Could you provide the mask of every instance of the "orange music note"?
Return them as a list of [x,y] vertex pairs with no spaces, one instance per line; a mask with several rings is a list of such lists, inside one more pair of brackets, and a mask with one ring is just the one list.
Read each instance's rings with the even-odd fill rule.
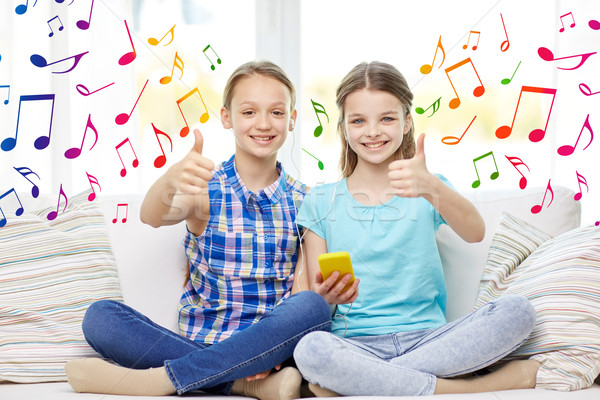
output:
[[221,64],[221,60],[216,52],[212,47],[210,44],[202,51],[211,64],[211,70],[215,71],[215,66],[206,53],[206,51],[210,48],[213,52],[214,54],[217,58],[217,60],[216,60],[218,64]]
[[73,159],[78,157],[81,153],[86,135],[89,127],[94,133],[95,137],[94,142],[89,150],[92,150],[96,143],[98,139],[98,133],[91,120],[91,114],[89,114],[87,122],[81,144],[80,148],[74,147],[66,150],[64,154],[67,159]]
[[476,162],[481,160],[491,155],[496,169],[490,176],[490,179],[494,180],[498,178],[499,174],[499,173],[495,158],[492,151],[489,152],[481,156],[477,157],[473,159],[473,162],[477,176],[477,179],[472,183],[472,187],[475,188],[479,187],[481,182],[477,168]]
[[445,69],[446,74],[456,96],[449,102],[449,106],[451,109],[455,109],[459,107],[461,103],[460,99],[450,77],[449,72],[450,72],[468,63],[470,63],[479,81],[480,85],[476,87],[473,91],[473,95],[476,97],[480,97],[485,93],[485,89],[482,82],[472,61],[469,57],[468,59],[463,60],[452,66]]
[[541,204],[539,205],[534,205],[531,209],[532,214],[536,214],[540,212],[545,201],[546,195],[549,190],[551,194],[551,198],[549,203],[546,208],[548,208],[552,202],[554,197],[553,190],[552,190],[550,180],[549,181],[546,190],[544,193],[544,196]]
[[[19,216],[23,214],[24,210],[23,206],[14,188],[12,188],[0,196],[0,200],[4,199],[6,197],[11,194],[13,194],[16,198],[17,202],[19,203],[19,207],[16,210],[14,215]],[[1,206],[0,208],[0,212],[2,215],[2,219],[0,219],[0,228],[5,226],[7,222],[6,216],[2,210]]]
[[322,113],[327,117],[327,121],[329,124],[329,119],[328,115],[325,110],[324,106],[323,106],[319,103],[315,102],[311,99],[310,99],[319,122],[319,126],[316,127],[314,131],[314,136],[317,137],[321,135],[323,131],[322,123],[321,122],[318,114]]
[[431,65],[427,64],[422,65],[419,71],[423,74],[429,74],[432,70],[437,55],[438,49],[440,49],[442,54],[442,60],[438,69],[442,66],[445,60],[445,53],[441,40],[441,35],[440,35],[437,46],[435,50],[434,57]]
[[4,139],[0,145],[0,148],[5,151],[13,150],[16,145],[18,137],[19,124],[21,113],[21,104],[25,101],[44,101],[49,100],[52,102],[51,107],[49,127],[49,132],[47,136],[43,135],[37,138],[34,143],[34,147],[39,150],[46,148],[49,145],[50,141],[54,108],[55,94],[45,94],[41,95],[26,95],[20,96],[15,137],[11,137]]
[[183,75],[184,62],[183,64],[183,62],[176,52],[174,61],[172,71],[170,76],[166,76],[161,78],[160,81],[161,84],[167,84],[171,82],[175,67],[176,67],[181,71],[181,75],[179,79],[182,79]]
[[128,208],[128,204],[126,203],[121,203],[117,204],[117,209],[115,218],[112,221],[112,223],[117,223],[119,211],[120,206],[125,208],[125,216],[122,220],[122,223],[126,223],[127,221]]
[[463,49],[467,49],[470,40],[471,34],[473,34],[477,35],[477,42],[473,47],[472,45],[472,50],[476,50],[477,49],[480,38],[481,33],[478,31],[470,31],[469,34],[467,43],[464,46],[463,44]]
[[174,39],[174,29],[176,25],[172,25],[174,26],[159,40],[153,37],[148,39],[148,43],[153,46],[154,46],[158,45],[169,33],[171,36],[170,41],[167,43],[163,45],[163,47],[169,45]]
[[48,220],[53,220],[58,216],[58,212],[60,204],[60,198],[63,197],[65,201],[65,206],[64,204],[63,212],[65,211],[68,204],[68,200],[66,195],[64,191],[63,190],[62,185],[61,183],[59,194],[56,211],[53,211],[48,214],[47,217]]
[[521,92],[520,92],[516,107],[515,112],[511,126],[502,126],[497,129],[495,133],[496,137],[500,139],[504,139],[511,135],[519,106],[520,102],[521,96],[523,92],[547,94],[552,94],[553,98],[548,113],[546,124],[543,130],[541,129],[535,129],[529,133],[529,140],[533,142],[541,141],[544,137],[547,129],[551,113],[557,90],[556,89],[535,87],[526,86],[522,86]]
[[538,50],[538,54],[543,60],[548,61],[553,61],[566,59],[578,57],[581,57],[579,64],[574,67],[570,68],[565,68],[557,67],[557,69],[568,70],[574,70],[580,67],[586,62],[588,58],[597,53],[598,52],[587,53],[570,56],[565,57],[561,57],[555,58],[553,52],[547,48],[541,46]]
[[426,109],[424,109],[421,107],[416,107],[415,110],[416,113],[421,115],[422,114],[426,111],[433,107],[433,111],[432,112],[428,117],[429,118],[430,117],[438,111],[440,105],[441,99],[441,97],[440,97]]
[[575,23],[574,17],[572,14],[572,12],[570,12],[561,16],[560,17],[560,21],[562,26],[559,30],[559,32],[564,32],[565,28],[564,26],[563,17],[568,16],[570,16],[572,20],[572,24],[571,22],[570,27],[571,28],[575,27],[576,24]]
[[502,52],[503,52],[507,51],[510,45],[510,44],[507,33],[503,18],[502,14],[500,14],[502,22],[503,27],[505,32],[506,40],[502,42],[500,48]]
[[132,62],[136,57],[136,53],[134,45],[132,39],[126,20],[124,20],[124,21],[127,31],[131,45],[133,50],[132,51],[127,53],[122,56],[121,57],[118,62],[121,65],[126,65]]
[[169,141],[171,146],[171,153],[173,150],[173,144],[171,139],[169,135],[155,127],[153,123],[151,123],[152,126],[154,130],[156,138],[159,144],[162,154],[157,157],[154,162],[154,166],[157,168],[160,168],[165,165],[166,161],[166,156],[158,135],[162,135],[166,137]]
[[474,116],[474,117],[463,133],[460,138],[459,138],[452,136],[446,136],[441,140],[443,144],[451,145],[455,145],[459,143],[462,139],[470,127],[473,123],[477,116]]
[[71,71],[76,67],[83,56],[90,51],[85,51],[87,52],[82,53],[60,60],[49,63],[47,61],[43,56],[37,54],[33,54],[30,58],[31,63],[37,67],[41,68],[62,62],[68,60],[75,59],[72,67],[64,71],[58,72],[53,71],[52,73],[56,74],[60,74],[67,73]]
[[589,192],[589,187],[587,183],[587,180],[580,174],[576,171],[576,174],[578,181],[579,188],[579,192],[574,195],[574,199],[575,201],[579,201],[582,197],[582,193],[581,184],[584,184],[586,187],[588,194]]
[[203,123],[207,122],[209,118],[208,110],[200,93],[197,87],[196,87],[178,100],[176,102],[180,112],[184,120],[186,126],[180,130],[180,137],[186,137],[190,129],[182,109],[181,108],[180,104],[191,96],[195,93],[198,93],[204,107],[205,111],[200,118],[200,122]]
[[572,155],[580,139],[584,129],[587,129],[591,135],[589,143],[585,146],[583,150],[587,149],[593,140],[594,136],[593,131],[589,122],[589,114],[588,114],[577,139],[574,146],[566,145],[560,147],[557,151],[559,155],[565,156]]
[[93,192],[88,195],[88,201],[93,201],[96,197],[96,193],[94,189],[93,184],[97,184],[99,191],[101,191],[101,187],[97,178],[86,172],[87,177]]
[[125,113],[120,114],[115,118],[115,122],[120,125],[127,123],[137,104],[149,80],[147,78],[147,80],[142,89],[130,113],[129,114]]
[[526,188],[527,184],[527,180],[523,174],[517,167],[519,165],[524,165],[530,173],[530,170],[529,168],[520,158],[516,157],[510,157],[505,155],[505,156],[512,165],[519,173],[521,176],[521,178],[519,182],[519,186],[522,190]]
[[12,167],[18,172],[27,180],[33,185],[31,191],[32,197],[37,198],[39,195],[39,187],[30,180],[30,179],[26,176],[31,174],[36,176],[39,180],[41,178],[40,177],[28,167]]
[[116,150],[123,167],[120,172],[121,177],[125,177],[127,172],[126,169],[125,165],[119,151],[121,146],[123,146],[127,142],[130,146],[134,156],[134,161],[133,159],[132,165],[135,169],[139,165],[139,161],[131,143],[128,137],[126,139],[119,144],[119,145],[115,146]]

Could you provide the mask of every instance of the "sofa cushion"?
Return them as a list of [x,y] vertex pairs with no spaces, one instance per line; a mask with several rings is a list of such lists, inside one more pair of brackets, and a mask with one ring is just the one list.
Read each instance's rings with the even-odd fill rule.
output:
[[7,216],[7,223],[0,231],[0,381],[27,382],[65,381],[64,364],[70,359],[97,355],[86,343],[81,330],[81,322],[88,305],[99,299],[122,300],[115,261],[110,245],[102,212],[96,202],[88,202],[89,191],[69,198],[67,205],[60,204],[56,217],[52,220],[47,219],[48,214],[57,211],[55,207],[46,208],[16,216]]
[[487,263],[482,276],[481,288],[476,304],[476,308],[504,294],[518,294],[528,298],[536,310],[537,316],[535,327],[527,341],[509,356],[506,360],[529,357],[542,363],[537,375],[536,387],[565,391],[590,387],[600,372],[600,229],[594,225],[575,229],[551,239],[543,240],[548,236],[514,217],[505,214],[493,239]]

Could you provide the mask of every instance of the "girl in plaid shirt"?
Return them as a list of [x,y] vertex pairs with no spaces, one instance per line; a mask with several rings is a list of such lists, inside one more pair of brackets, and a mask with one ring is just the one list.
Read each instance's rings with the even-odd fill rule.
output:
[[179,309],[180,336],[164,328],[124,304],[112,301],[100,301],[91,305],[84,318],[83,329],[86,339],[99,354],[121,365],[117,366],[96,358],[70,361],[65,368],[69,382],[76,391],[128,395],[166,395],[199,389],[211,393],[244,395],[269,400],[298,398],[300,394],[301,375],[291,366],[270,374],[272,368],[279,370],[282,362],[292,357],[293,349],[302,336],[312,331],[331,329],[330,310],[326,301],[315,292],[298,290],[309,285],[294,279],[295,266],[298,260],[298,230],[295,223],[296,212],[306,192],[306,186],[287,175],[277,159],[277,153],[296,121],[295,91],[292,83],[279,67],[269,62],[250,62],[239,67],[230,77],[225,89],[221,118],[224,129],[232,129],[236,144],[235,155],[215,169],[213,162],[202,154],[203,136],[196,129],[194,146],[182,160],[171,167],[149,190],[141,209],[141,220],[155,227],[186,221],[187,230],[184,245],[189,261],[189,275]]

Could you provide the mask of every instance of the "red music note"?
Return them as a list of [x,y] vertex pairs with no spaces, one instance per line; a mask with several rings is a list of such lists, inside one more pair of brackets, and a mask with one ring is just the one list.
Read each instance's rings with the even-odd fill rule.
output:
[[[19,216],[23,214],[24,210],[23,206],[14,188],[12,188],[0,196],[0,200],[4,199],[6,197],[11,194],[14,194],[18,203],[19,203],[19,207],[16,210],[14,215]],[[2,219],[0,219],[0,228],[5,226],[7,222],[6,216],[2,210],[1,206],[0,208],[0,212],[2,215]]]
[[128,137],[126,139],[119,144],[119,145],[115,146],[116,150],[123,167],[120,172],[121,177],[125,177],[127,172],[126,169],[125,165],[119,151],[121,146],[123,146],[127,142],[130,146],[134,156],[134,161],[133,159],[132,165],[135,169],[139,165],[139,161],[131,143]]
[[468,63],[470,63],[479,81],[480,85],[476,87],[473,91],[473,95],[476,97],[480,97],[485,93],[485,89],[481,80],[471,59],[468,58],[462,61],[461,61],[454,65],[445,69],[446,74],[456,96],[450,101],[449,106],[451,109],[455,109],[459,107],[461,103],[460,99],[450,77],[449,72],[450,72]]
[[571,28],[575,27],[576,24],[575,23],[574,16],[572,15],[572,11],[561,16],[560,17],[560,21],[562,26],[559,30],[559,32],[564,32],[565,29],[563,21],[563,17],[570,15],[572,20],[572,24],[571,22],[570,27]]
[[502,14],[500,14],[502,22],[503,27],[505,32],[506,40],[502,42],[500,48],[502,52],[503,52],[507,51],[510,45],[510,44],[507,33],[503,18]]
[[575,201],[579,201],[582,197],[582,193],[581,184],[584,184],[586,187],[588,194],[589,192],[589,187],[587,183],[587,180],[580,174],[576,171],[576,174],[578,181],[579,188],[579,192],[574,195],[574,199]]
[[[590,20],[588,23],[589,27],[594,30],[600,30],[600,22],[596,20]],[[598,225],[597,223],[596,225]]]
[[98,187],[99,191],[101,191],[101,188],[98,179],[90,174],[86,172],[86,174],[88,178],[88,180],[92,189],[92,193],[90,193],[88,197],[88,201],[92,201],[95,200],[96,196],[95,190],[94,189],[93,184],[96,184]]
[[169,33],[171,34],[171,38],[169,42],[163,45],[163,47],[169,45],[174,39],[174,29],[176,25],[172,25],[174,26],[160,39],[160,41],[154,38],[150,38],[148,39],[148,43],[153,46],[155,46],[161,42]]
[[462,139],[470,127],[473,123],[477,116],[474,116],[474,117],[463,133],[460,138],[458,138],[454,136],[446,136],[441,140],[443,144],[451,145],[455,145],[459,143]]
[[154,162],[154,166],[157,168],[160,168],[165,165],[166,161],[166,156],[158,135],[162,135],[166,137],[169,141],[171,146],[171,153],[173,150],[173,144],[171,139],[169,135],[155,127],[153,123],[151,123],[152,126],[154,130],[156,138],[160,147],[162,154],[157,157]]
[[325,110],[324,106],[319,103],[315,102],[311,99],[310,98],[314,110],[316,115],[319,122],[319,126],[316,127],[314,131],[314,137],[318,137],[322,134],[323,130],[322,124],[321,122],[318,114],[320,113],[324,114],[327,118],[327,122],[329,123],[329,119],[328,115]]
[[122,223],[126,223],[127,221],[128,208],[128,204],[126,203],[121,203],[117,204],[117,209],[115,218],[112,221],[112,223],[117,223],[119,211],[120,206],[125,208],[125,216],[122,220]]
[[197,87],[196,87],[178,100],[176,102],[180,112],[184,120],[186,126],[180,130],[180,137],[185,137],[189,133],[189,129],[190,129],[184,114],[181,108],[180,104],[191,96],[195,93],[198,93],[204,107],[205,111],[200,118],[200,123],[205,123],[209,118],[208,110],[200,93]]
[[54,106],[55,94],[44,94],[42,95],[24,95],[20,97],[17,120],[16,132],[14,138],[11,137],[4,139],[0,145],[0,148],[5,151],[11,151],[16,145],[18,136],[19,124],[21,113],[21,104],[25,101],[41,101],[52,100],[48,135],[43,135],[37,138],[34,143],[34,147],[39,150],[46,148],[49,144],[51,135],[52,125]]
[[87,87],[81,84],[76,85],[76,89],[80,94],[84,96],[88,96],[101,90],[114,84],[116,82],[113,82],[101,88],[91,92],[89,90]]
[[[588,96],[594,95],[600,93],[600,91],[592,93],[591,89],[585,83],[581,83],[579,86],[580,91],[585,95]],[[5,103],[6,105],[6,102]]]
[[215,71],[215,66],[206,53],[206,51],[210,48],[213,52],[214,54],[217,58],[217,60],[216,60],[218,64],[221,64],[221,60],[216,52],[212,47],[210,44],[202,51],[211,64],[211,70]]
[[76,25],[79,29],[83,30],[87,30],[90,27],[92,12],[94,4],[94,0],[92,0],[91,3],[90,13],[88,21],[82,20],[77,21]]
[[519,186],[522,190],[526,188],[527,184],[527,180],[523,174],[517,167],[519,165],[524,165],[530,173],[530,170],[529,168],[520,158],[516,157],[510,157],[505,155],[505,156],[512,165],[519,173],[521,176],[521,178],[519,182]]
[[590,139],[589,143],[585,146],[583,150],[587,149],[593,140],[594,134],[593,136],[593,131],[589,122],[589,114],[588,114],[577,139],[574,146],[566,145],[560,147],[557,151],[559,155],[565,156],[572,155],[577,145],[582,133],[584,129],[588,130],[590,134]]
[[416,113],[421,115],[422,114],[428,110],[428,109],[433,107],[432,113],[428,116],[428,118],[435,114],[438,110],[440,105],[441,99],[441,97],[440,97],[426,109],[424,109],[421,107],[416,107],[415,110]]
[[126,65],[132,62],[136,57],[136,53],[134,45],[132,39],[126,20],[124,20],[127,31],[129,38],[133,51],[129,52],[125,54],[119,59],[118,63],[121,65]]
[[587,53],[565,57],[561,57],[555,58],[551,50],[541,46],[538,50],[538,54],[543,60],[548,61],[553,61],[572,58],[581,57],[579,64],[572,68],[565,68],[557,67],[557,69],[568,70],[574,70],[580,67],[586,62],[588,58],[597,53],[598,52]]
[[75,59],[72,67],[64,71],[58,72],[53,71],[52,73],[56,74],[60,74],[67,73],[71,71],[76,67],[83,56],[90,51],[85,51],[87,52],[82,53],[60,60],[49,63],[47,61],[43,56],[37,54],[33,54],[30,58],[31,63],[34,65],[41,68],[51,65],[59,63],[71,59]]
[[129,114],[125,113],[120,114],[115,118],[115,122],[120,125],[127,123],[137,104],[149,80],[147,78],[147,80],[142,89],[136,100],[134,105],[130,113]]
[[495,158],[492,151],[489,152],[481,156],[477,157],[473,159],[473,162],[477,176],[477,179],[472,183],[472,187],[475,188],[479,187],[481,182],[477,168],[476,162],[481,160],[482,159],[491,155],[495,166],[495,171],[490,175],[490,179],[494,180],[498,178],[499,174],[499,173]]
[[495,133],[496,137],[500,139],[504,139],[511,135],[519,106],[520,102],[521,96],[523,92],[547,94],[552,94],[553,97],[548,114],[547,120],[544,129],[536,129],[530,132],[529,136],[529,140],[533,142],[537,142],[542,140],[544,138],[549,121],[550,117],[557,90],[555,89],[535,87],[526,86],[522,86],[521,92],[520,92],[516,107],[515,112],[511,126],[502,126],[497,129]]
[[81,144],[80,148],[74,147],[66,150],[64,154],[67,159],[73,159],[78,157],[81,153],[86,135],[89,127],[94,133],[95,137],[94,142],[90,148],[92,150],[96,143],[98,139],[98,134],[97,130],[93,124],[91,120],[91,115],[89,113]]
[[552,197],[551,198],[549,203],[546,208],[548,208],[552,202],[554,197],[553,190],[552,190],[550,180],[549,180],[542,202],[540,205],[534,205],[531,209],[531,213],[536,214],[540,212],[544,203],[546,196],[547,192],[550,191]]
[[183,64],[183,62],[176,52],[171,74],[170,76],[166,76],[161,78],[160,81],[161,84],[167,84],[171,82],[175,67],[176,67],[181,71],[181,75],[179,79],[182,79],[183,75],[184,62]]
[[441,68],[441,67],[445,60],[445,53],[441,40],[441,35],[440,35],[437,46],[435,50],[434,57],[431,65],[427,64],[422,65],[419,71],[423,74],[428,74],[432,71],[433,65],[435,61],[437,55],[438,49],[440,49],[442,53],[442,60],[438,69]]
[[68,204],[68,200],[66,195],[64,191],[63,190],[62,185],[61,183],[60,188],[58,200],[57,207],[56,211],[53,211],[48,214],[47,217],[48,220],[53,220],[58,216],[58,212],[60,204],[60,198],[63,197],[65,201],[65,206],[64,204],[63,212],[65,211]]
[[476,34],[477,36],[477,42],[473,47],[472,45],[472,50],[476,50],[477,49],[480,38],[481,32],[477,31],[470,31],[469,34],[467,43],[464,46],[463,44],[463,49],[467,49],[468,45],[470,41],[471,34]]
[[32,197],[37,198],[39,195],[39,187],[30,180],[30,179],[26,176],[31,174],[36,176],[39,180],[41,178],[40,177],[28,167],[12,167],[18,172],[27,180],[33,185],[31,191]]
[[49,27],[51,31],[49,34],[49,37],[53,37],[54,33],[54,32],[50,23],[57,18],[60,25],[58,29],[60,31],[62,31],[64,29],[64,25],[63,25],[61,20],[59,16],[57,14],[56,16],[47,21]]

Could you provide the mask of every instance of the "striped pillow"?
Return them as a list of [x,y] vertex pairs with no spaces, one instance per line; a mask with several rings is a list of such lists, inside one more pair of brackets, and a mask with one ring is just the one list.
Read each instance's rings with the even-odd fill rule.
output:
[[529,299],[537,313],[536,325],[528,340],[506,359],[530,357],[540,362],[536,387],[564,391],[582,389],[591,386],[600,372],[600,228],[593,226],[577,228],[551,239],[543,241],[545,234],[511,216],[505,215],[491,245],[487,265],[484,272],[476,307],[479,307],[503,294],[519,294]]
[[64,364],[70,359],[97,355],[86,343],[81,330],[81,322],[88,305],[99,299],[122,299],[115,261],[108,238],[103,215],[96,203],[88,201],[89,191],[70,198],[64,213],[62,203],[57,217],[52,221],[47,220],[48,212],[55,211],[54,207],[8,218],[8,223],[0,229],[0,381],[33,382],[65,381]]

